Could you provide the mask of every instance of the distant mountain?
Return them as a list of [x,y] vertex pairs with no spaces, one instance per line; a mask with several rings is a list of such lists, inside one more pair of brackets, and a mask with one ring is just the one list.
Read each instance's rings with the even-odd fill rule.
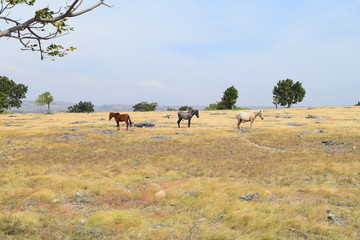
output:
[[[22,106],[19,108],[11,108],[10,111],[16,113],[47,113],[47,106],[36,106],[35,101],[29,100],[23,100]],[[95,112],[132,112],[133,110],[132,105],[128,104],[107,104],[103,105],[94,107]],[[50,109],[52,113],[61,112],[67,112],[69,107],[74,105],[78,103],[55,101],[50,104]],[[178,110],[181,106],[159,105],[157,108],[158,111],[164,111],[168,109],[174,109]],[[261,106],[263,107],[257,106],[243,106],[241,107],[252,109],[263,109],[274,108],[267,106],[268,107]],[[190,105],[195,109],[204,110],[206,106],[197,105],[199,106]]]

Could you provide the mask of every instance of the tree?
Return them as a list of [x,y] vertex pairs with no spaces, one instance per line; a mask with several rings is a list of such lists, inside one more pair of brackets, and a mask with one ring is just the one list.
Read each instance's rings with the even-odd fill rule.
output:
[[90,102],[92,101],[86,102],[87,101],[83,102],[81,100],[78,104],[68,107],[68,112],[73,113],[81,113],[85,112],[89,113],[90,112],[94,112],[94,105]]
[[45,92],[45,93],[39,95],[36,101],[35,100],[36,105],[42,106],[47,105],[48,105],[48,114],[50,114],[50,103],[53,102],[54,99],[49,92]]
[[188,106],[181,106],[179,109],[179,111],[189,111],[193,110],[193,108]]
[[235,108],[235,104],[237,100],[238,96],[238,90],[233,86],[232,86],[227,89],[226,89],[222,98],[220,102],[218,102],[218,109],[233,109]]
[[43,46],[43,42],[57,38],[67,34],[68,34],[75,29],[67,24],[67,20],[70,18],[77,17],[94,9],[102,5],[110,7],[109,5],[105,4],[105,0],[99,0],[94,5],[87,7],[83,7],[83,0],[73,0],[69,3],[66,1],[55,9],[51,9],[47,6],[35,11],[33,15],[30,19],[20,20],[18,18],[11,16],[12,11],[15,11],[15,8],[25,4],[29,8],[35,5],[36,0],[0,0],[0,24],[8,25],[8,29],[0,29],[0,37],[11,38],[18,40],[24,48],[21,50],[29,50],[39,52],[42,60],[44,59],[44,55],[61,57],[65,56],[67,52],[75,50],[77,48],[71,47],[65,49],[62,45],[51,44],[46,47]]
[[27,94],[28,87],[22,84],[17,84],[12,80],[4,76],[0,76],[0,112],[4,112],[3,111],[12,107],[16,107],[17,108],[21,107],[22,102],[23,101],[19,100],[25,98],[26,92]]
[[275,106],[277,110],[279,103],[280,105],[279,99],[280,101],[279,95],[274,95],[273,98],[273,103]]
[[353,106],[360,106],[360,101],[358,101],[358,103]]
[[277,86],[274,87],[273,92],[273,99],[277,99],[277,103],[278,103],[282,106],[287,106],[289,109],[292,105],[302,101],[304,99],[306,92],[304,88],[302,87],[302,83],[298,82],[298,80],[295,84],[292,79],[285,79],[287,80],[282,80],[278,81]]
[[134,111],[155,111],[157,106],[159,105],[155,102],[151,103],[143,102],[141,102],[133,106]]
[[209,106],[204,109],[208,111],[214,110],[217,110],[218,108],[218,104],[214,103],[215,104],[209,104]]

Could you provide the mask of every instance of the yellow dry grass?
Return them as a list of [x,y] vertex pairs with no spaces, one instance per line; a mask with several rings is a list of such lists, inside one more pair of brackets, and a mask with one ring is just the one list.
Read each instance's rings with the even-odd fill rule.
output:
[[[360,239],[360,227],[360,111],[359,107],[324,107],[317,108],[273,109],[264,111],[265,120],[256,119],[251,134],[248,130],[249,124],[244,124],[242,132],[236,129],[235,111],[201,111],[199,119],[193,118],[191,128],[187,128],[186,121],[178,128],[176,122],[176,112],[136,112],[130,113],[133,122],[152,121],[156,126],[152,128],[132,128],[127,132],[123,123],[120,131],[116,132],[115,122],[109,122],[107,113],[75,114],[71,113],[43,114],[0,114],[0,239]],[[241,199],[241,195],[259,193],[251,201]],[[337,221],[327,220],[329,214],[336,216]],[[173,119],[163,118],[167,114],[173,114]],[[322,141],[333,141],[329,147]],[[309,114],[320,118],[306,118]]]

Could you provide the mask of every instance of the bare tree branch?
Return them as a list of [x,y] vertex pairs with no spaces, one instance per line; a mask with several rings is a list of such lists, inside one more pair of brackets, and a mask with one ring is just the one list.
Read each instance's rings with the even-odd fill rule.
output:
[[[93,5],[84,9],[80,10],[84,0],[73,0],[71,4],[65,7],[66,11],[61,14],[61,8],[58,12],[54,12],[48,8],[44,8],[36,11],[33,17],[23,22],[9,17],[10,12],[17,4],[24,3],[31,6],[35,1],[21,1],[11,4],[10,1],[4,0],[0,0],[0,19],[7,24],[11,24],[14,25],[4,30],[0,30],[0,37],[6,37],[19,40],[26,50],[39,51],[41,54],[41,59],[46,54],[53,56],[63,56],[67,53],[63,51],[57,51],[64,48],[60,45],[51,45],[46,49],[51,49],[53,52],[47,52],[47,50],[42,47],[42,41],[53,39],[69,33],[73,28],[66,24],[67,19],[79,16],[91,11],[102,5],[109,7],[112,7],[105,3],[105,0],[100,0]],[[9,12],[6,16],[1,16],[1,15],[7,12]],[[30,40],[34,40],[36,43],[32,44]],[[75,49],[70,47],[71,51]],[[53,30],[49,30],[50,27]]]

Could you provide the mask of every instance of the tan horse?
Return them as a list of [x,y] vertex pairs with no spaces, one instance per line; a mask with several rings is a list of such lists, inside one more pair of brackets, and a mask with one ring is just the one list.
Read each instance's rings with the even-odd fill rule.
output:
[[258,110],[260,111],[246,112],[240,112],[236,114],[236,117],[238,121],[237,126],[239,130],[240,128],[240,124],[243,122],[250,122],[250,133],[251,131],[252,125],[257,116],[259,116],[262,120],[264,119],[262,115],[262,110]]
[[109,114],[109,121],[113,118],[114,118],[117,124],[117,130],[120,130],[120,127],[119,122],[125,121],[126,125],[126,130],[128,130],[129,124],[131,128],[132,124],[132,120],[131,122],[130,117],[128,114],[123,114],[111,112]]

